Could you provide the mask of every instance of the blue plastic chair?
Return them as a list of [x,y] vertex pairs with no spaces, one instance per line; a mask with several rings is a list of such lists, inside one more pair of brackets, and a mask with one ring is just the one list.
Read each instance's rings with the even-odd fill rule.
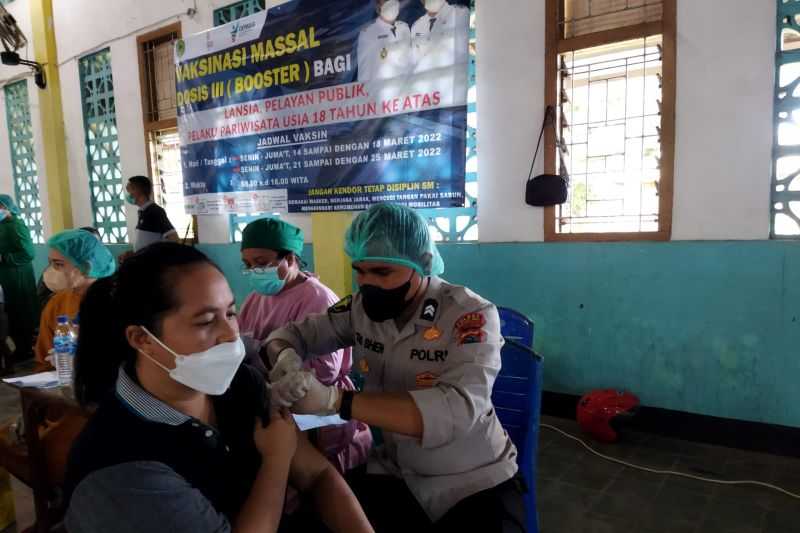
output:
[[534,323],[525,316],[513,310],[505,308],[498,308],[501,324],[501,332],[507,341],[501,352],[502,367],[495,383],[492,396],[494,406],[500,421],[518,450],[518,464],[528,489],[525,499],[526,519],[526,529],[528,533],[539,533],[536,500],[536,466],[538,447],[542,381],[542,358],[533,351]]

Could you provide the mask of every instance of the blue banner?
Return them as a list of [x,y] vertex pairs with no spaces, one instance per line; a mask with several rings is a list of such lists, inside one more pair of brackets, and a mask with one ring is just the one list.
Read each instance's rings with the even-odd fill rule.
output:
[[316,212],[364,209],[377,202],[391,201],[422,208],[462,206],[464,202],[469,14],[465,1],[332,0],[326,1],[295,0],[178,42],[175,49],[179,131],[181,138],[186,211],[195,215],[241,212]]

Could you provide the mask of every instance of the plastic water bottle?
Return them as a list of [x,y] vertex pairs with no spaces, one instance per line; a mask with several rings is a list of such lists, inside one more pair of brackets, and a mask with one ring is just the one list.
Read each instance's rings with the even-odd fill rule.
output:
[[80,323],[79,318],[79,314],[75,314],[77,315],[72,319],[71,324],[71,328],[73,333],[73,337],[74,346],[77,347],[77,340],[79,335]]
[[57,325],[53,339],[55,364],[57,372],[58,381],[60,386],[72,386],[73,363],[75,350],[75,334],[70,324],[69,317],[65,315],[57,316]]

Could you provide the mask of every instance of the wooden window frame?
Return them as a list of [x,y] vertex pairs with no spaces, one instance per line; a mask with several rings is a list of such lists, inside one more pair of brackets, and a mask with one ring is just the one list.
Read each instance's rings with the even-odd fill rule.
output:
[[[669,241],[671,237],[673,208],[675,140],[676,62],[676,0],[663,0],[663,12],[661,21],[645,23],[563,39],[563,29],[559,27],[563,0],[546,0],[545,102],[545,106],[558,106],[558,57],[562,53],[655,35],[662,35],[662,82],[661,149],[659,190],[659,230],[654,232],[558,233],[556,229],[556,207],[544,208],[544,224],[545,242],[580,241],[600,242],[619,241]],[[556,174],[556,137],[552,127],[545,130],[545,173]]]
[[[153,121],[147,119],[148,100],[147,78],[145,74],[145,66],[144,45],[149,42],[163,38],[174,33],[178,39],[182,39],[182,26],[180,21],[137,36],[137,51],[139,67],[140,92],[142,107],[142,114],[145,152],[148,170],[152,170],[153,163],[149,147],[152,134],[161,130],[178,128],[177,116],[173,118],[161,119]],[[198,243],[198,232],[197,215],[192,215],[193,236],[192,242]]]
[[145,58],[143,45],[149,42],[163,38],[175,33],[178,39],[182,38],[181,22],[177,22],[163,27],[151,32],[137,36],[137,50],[139,65],[140,93],[141,97],[143,114],[142,116],[145,133],[145,139],[149,140],[149,132],[156,130],[161,130],[171,128],[177,128],[177,117],[152,121],[147,119],[146,114],[148,107],[148,97],[147,78],[145,74]]

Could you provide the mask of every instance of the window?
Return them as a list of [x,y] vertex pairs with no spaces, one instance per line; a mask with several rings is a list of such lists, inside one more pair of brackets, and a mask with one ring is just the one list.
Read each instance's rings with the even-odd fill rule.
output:
[[114,244],[123,244],[128,242],[128,234],[123,195],[124,189],[120,165],[120,156],[113,87],[110,49],[105,49],[79,59],[79,67],[85,134],[86,153],[91,199],[95,227],[99,230],[103,243]]
[[183,181],[181,161],[180,140],[177,128],[149,131],[149,159],[151,163],[151,174],[154,184],[154,199],[159,205],[163,206],[180,237],[187,240],[195,238],[195,220],[193,216],[185,212],[183,192]]
[[174,58],[174,43],[180,36],[180,24],[176,24],[151,33],[138,37],[140,60],[140,74],[145,126],[151,128],[159,126],[158,122],[167,121],[175,121],[177,117],[176,96],[176,78]]
[[183,182],[180,147],[177,125],[176,84],[174,60],[174,44],[181,36],[180,22],[138,37],[139,60],[144,129],[150,172],[154,187],[154,201],[164,207],[170,220],[182,238],[195,239],[195,218],[185,213],[183,191]]
[[671,232],[674,137],[675,63],[675,0],[547,0],[546,104],[557,108],[555,127],[546,129],[547,147],[545,165],[547,174],[565,171],[570,176],[568,201],[563,205],[545,209],[545,240],[621,240],[632,239],[668,240]]
[[[466,178],[466,196],[465,205],[461,207],[438,209],[422,209],[418,211],[427,219],[433,235],[437,241],[469,241],[478,240],[478,194],[477,109],[476,65],[475,0],[470,1],[470,47],[467,139]],[[214,25],[218,26],[258,12],[266,8],[264,0],[243,0],[234,4],[214,10]],[[262,214],[250,214],[246,215],[234,214],[230,216],[230,237],[232,242],[240,242],[241,232],[248,223],[263,216]]]
[[242,0],[233,4],[214,10],[214,26],[222,25],[246,16],[252,15],[265,9],[265,0]]
[[27,85],[27,80],[22,80],[8,85],[4,87],[6,110],[7,126],[10,144],[11,162],[16,200],[23,219],[30,230],[33,241],[38,244],[44,244],[44,238],[42,211],[40,199],[38,170],[34,152],[33,133]]
[[774,119],[772,199],[771,238],[800,238],[800,93],[796,88],[800,78],[800,7],[800,2],[778,2],[778,40],[777,44]]

